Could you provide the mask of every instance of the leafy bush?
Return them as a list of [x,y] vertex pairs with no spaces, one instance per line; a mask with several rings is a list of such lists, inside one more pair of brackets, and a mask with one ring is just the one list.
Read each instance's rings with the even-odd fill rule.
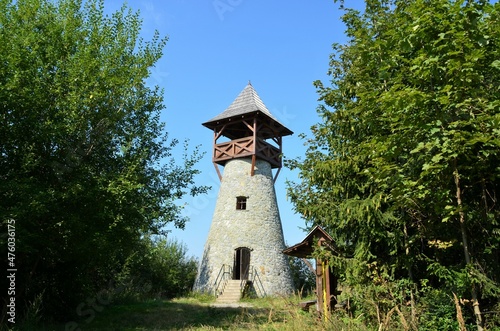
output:
[[187,249],[185,245],[175,240],[168,240],[167,238],[153,237],[143,237],[143,246],[130,258],[125,267],[116,278],[117,283],[125,290],[120,292],[119,301],[135,301],[150,298],[168,298],[179,297],[188,294],[193,286],[196,275],[198,262],[195,258],[187,256]]
[[300,258],[291,257],[289,260],[290,269],[292,274],[292,277],[296,290],[301,292],[303,296],[306,296],[312,294],[314,290],[316,285],[316,281],[314,273],[310,270],[306,263]]
[[432,289],[422,298],[423,312],[419,319],[419,330],[426,331],[436,330],[451,331],[458,330],[458,323],[456,319],[456,309],[453,302],[453,298],[448,294],[441,290],[436,289]]
[[[144,233],[159,233],[168,222],[182,228],[186,220],[181,214],[177,201],[188,193],[195,195],[206,192],[205,187],[195,185],[194,176],[200,172],[193,167],[201,157],[197,151],[188,152],[185,144],[183,158],[173,157],[179,141],[169,138],[160,117],[163,107],[163,90],[146,84],[152,68],[162,55],[167,38],[161,38],[156,31],[149,42],[140,37],[142,22],[138,14],[126,6],[109,15],[104,12],[104,0],[0,0],[0,110],[2,121],[0,128],[0,228],[16,222],[16,260],[19,271],[16,276],[16,318],[32,318],[32,313],[63,320],[78,311],[82,304],[106,294],[144,293],[150,287],[163,286],[164,295],[173,295],[186,288],[191,276],[184,269],[181,282],[171,273],[161,277],[154,269],[178,270],[177,266],[167,267],[166,263],[174,264],[152,254],[151,263],[139,272],[147,281],[140,283],[135,269],[129,269],[134,258],[149,254],[142,246]],[[40,310],[29,308],[36,299],[40,301]],[[0,236],[0,246],[7,247],[7,236]],[[172,247],[172,260],[183,254]],[[180,264],[183,268],[190,264],[186,261]],[[4,277],[1,288],[8,280]]]

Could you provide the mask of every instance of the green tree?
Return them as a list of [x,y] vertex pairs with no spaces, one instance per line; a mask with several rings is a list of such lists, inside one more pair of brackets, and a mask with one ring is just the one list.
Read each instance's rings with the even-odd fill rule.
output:
[[188,257],[186,246],[174,239],[168,239],[163,237],[148,238],[148,244],[143,254],[136,255],[136,267],[138,271],[132,273],[141,275],[141,278],[151,283],[151,289],[153,294],[158,297],[167,298],[179,297],[187,294],[192,290],[198,267],[198,261],[193,257]]
[[312,294],[315,289],[316,285],[316,278],[313,263],[312,265],[311,261],[300,258],[294,257],[289,257],[289,263],[293,281],[296,290],[301,292],[305,296]]
[[183,244],[174,239],[169,239],[163,236],[147,236],[143,238],[141,244],[129,258],[120,272],[116,277],[112,287],[113,299],[119,301],[138,301],[152,297],[157,298],[170,298],[179,297],[188,294],[192,289],[196,276],[198,265],[198,260],[187,255],[187,247]]
[[187,256],[187,249],[185,245],[175,240],[169,240],[163,238],[151,241],[152,248],[151,261],[152,267],[150,268],[152,277],[157,279],[153,283],[153,289],[163,297],[169,298],[182,296],[187,294],[192,290],[197,273],[198,263],[196,258]]
[[[0,0],[0,220],[5,228],[8,221],[16,223],[16,295],[18,314],[36,298],[42,297],[42,309],[48,315],[68,318],[82,301],[105,287],[124,267],[127,260],[141,245],[145,234],[161,233],[169,221],[182,228],[186,220],[180,216],[180,206],[175,202],[188,193],[194,195],[203,193],[207,188],[194,185],[194,177],[198,172],[194,167],[200,156],[197,150],[189,152],[186,145],[184,159],[176,162],[172,155],[178,140],[168,139],[159,117],[163,107],[162,89],[145,85],[151,69],[161,56],[166,40],[155,33],[150,42],[139,37],[141,25],[139,14],[125,7],[109,16],[104,13],[104,0],[59,0]],[[0,246],[6,247],[6,231],[2,231]]]
[[330,64],[331,88],[315,81],[320,98],[325,103],[317,109],[324,121],[312,127],[313,138],[308,140],[309,147],[304,160],[290,160],[288,166],[300,169],[301,183],[290,183],[289,193],[297,211],[301,212],[308,222],[325,226],[344,252],[344,259],[332,259],[352,284],[382,284],[407,279],[414,284],[411,291],[412,305],[415,286],[428,279],[431,285],[470,301],[478,330],[483,328],[482,304],[492,308],[499,298],[500,210],[497,200],[500,183],[500,16],[500,5],[482,1],[421,0],[405,1],[366,0],[364,12],[346,8],[343,18],[349,42],[344,45],[335,44]]

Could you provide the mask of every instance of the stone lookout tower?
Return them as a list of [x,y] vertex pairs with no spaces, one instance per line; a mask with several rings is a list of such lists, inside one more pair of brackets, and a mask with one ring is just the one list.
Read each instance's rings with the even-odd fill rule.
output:
[[[285,247],[281,222],[275,193],[274,184],[282,166],[282,137],[293,133],[276,119],[269,111],[259,97],[250,82],[225,111],[202,124],[213,131],[213,162],[221,183],[211,226],[194,287],[195,291],[214,293],[218,296],[226,295],[231,283],[238,288],[239,293],[248,288],[259,296],[289,294],[294,290],[287,257],[282,253]],[[219,165],[224,167],[223,175],[219,169]]]

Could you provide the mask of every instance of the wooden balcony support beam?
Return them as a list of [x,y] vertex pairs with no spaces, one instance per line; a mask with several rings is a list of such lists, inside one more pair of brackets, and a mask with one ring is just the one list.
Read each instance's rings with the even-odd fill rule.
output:
[[253,119],[253,139],[254,145],[253,143],[254,151],[254,152],[252,156],[251,172],[251,176],[254,176],[255,170],[256,159],[257,143],[257,119],[255,116]]
[[218,132],[215,128],[214,131],[214,144],[215,146],[216,142],[220,136],[221,136],[224,131],[225,127],[226,129],[227,124],[224,124],[220,130]]
[[256,156],[256,154],[253,154],[252,157],[251,168],[250,175],[253,176],[254,176],[255,172]]
[[[246,120],[242,120],[242,121],[247,127],[247,128],[255,134],[256,130],[255,129],[255,125],[253,125],[249,124]],[[256,119],[256,118],[253,119],[255,123]]]
[[215,162],[213,162],[213,164],[216,170],[219,180],[222,181],[222,175],[219,169],[219,167],[217,163]]
[[278,176],[280,172],[281,168],[281,166],[276,169],[278,169],[276,173],[273,178],[273,184],[275,184]]

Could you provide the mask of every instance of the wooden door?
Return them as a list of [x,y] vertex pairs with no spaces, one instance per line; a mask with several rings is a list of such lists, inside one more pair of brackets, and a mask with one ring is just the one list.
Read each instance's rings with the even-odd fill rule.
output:
[[236,249],[235,254],[233,270],[233,279],[247,280],[249,275],[250,261],[250,249],[245,247],[241,247]]

